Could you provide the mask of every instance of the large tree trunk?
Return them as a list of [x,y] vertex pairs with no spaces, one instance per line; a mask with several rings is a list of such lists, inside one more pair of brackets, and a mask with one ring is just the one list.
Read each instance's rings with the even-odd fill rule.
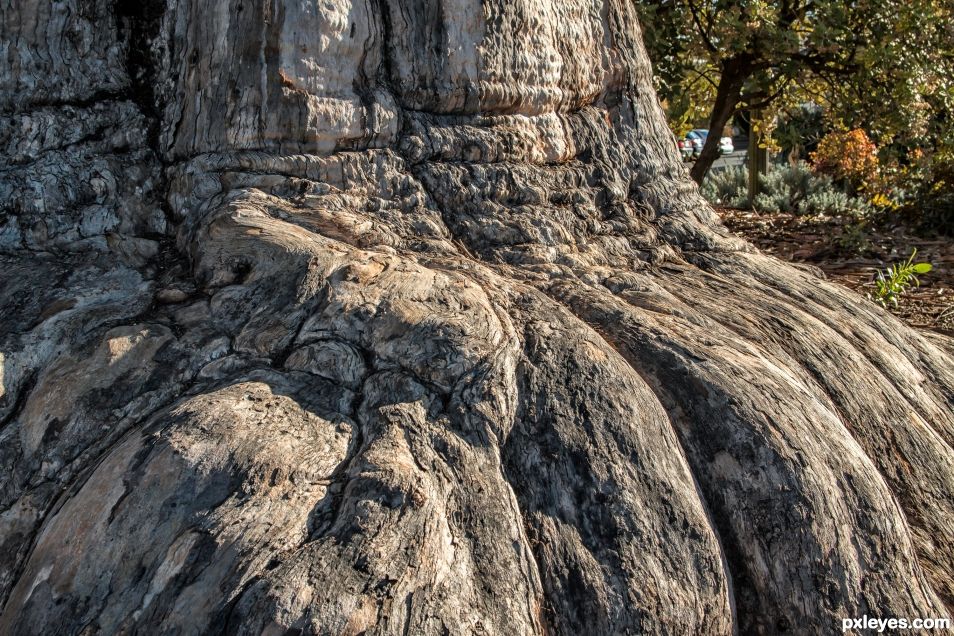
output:
[[869,302],[806,271],[770,259],[724,231],[682,168],[650,83],[649,66],[629,3],[567,0],[267,1],[110,3],[106,0],[21,0],[3,4],[0,91],[5,168],[0,169],[2,275],[0,337],[0,633],[625,634],[830,633],[848,616],[947,616],[954,600],[954,373],[950,340],[915,332]]

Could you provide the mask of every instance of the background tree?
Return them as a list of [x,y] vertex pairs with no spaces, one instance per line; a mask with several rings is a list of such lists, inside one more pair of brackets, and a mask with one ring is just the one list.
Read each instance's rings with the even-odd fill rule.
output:
[[654,64],[658,88],[676,125],[707,119],[711,134],[690,173],[700,183],[717,157],[719,134],[738,111],[759,109],[763,116],[753,125],[768,130],[779,111],[810,100],[824,107],[834,123],[846,128],[864,127],[882,147],[897,140],[927,143],[944,136],[935,128],[950,120],[952,93],[952,40],[950,3],[943,0],[861,0],[848,2],[823,0],[648,0],[637,4],[645,28],[647,46]]

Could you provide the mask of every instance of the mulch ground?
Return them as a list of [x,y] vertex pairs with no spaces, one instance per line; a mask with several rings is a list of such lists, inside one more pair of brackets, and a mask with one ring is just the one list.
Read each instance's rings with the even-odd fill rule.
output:
[[828,278],[865,295],[873,292],[875,272],[905,259],[917,248],[916,262],[930,262],[934,268],[930,273],[920,276],[920,286],[909,291],[891,311],[917,327],[932,329],[954,337],[954,237],[927,238],[916,234],[905,225],[873,224],[860,231],[850,229],[851,223],[837,217],[806,217],[783,213],[758,213],[747,210],[720,208],[718,212],[729,229],[747,239],[765,252],[786,260],[814,265],[824,271]]

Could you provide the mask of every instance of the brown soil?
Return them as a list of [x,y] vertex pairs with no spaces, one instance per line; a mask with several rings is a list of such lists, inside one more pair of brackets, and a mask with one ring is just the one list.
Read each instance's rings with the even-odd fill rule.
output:
[[931,329],[954,336],[954,239],[948,237],[924,238],[903,225],[889,226],[869,226],[853,232],[851,222],[840,218],[798,216],[786,213],[758,213],[747,210],[720,208],[719,213],[727,227],[753,243],[765,252],[790,261],[814,265],[821,269],[827,277],[864,295],[872,294],[875,288],[873,280],[877,271],[907,258],[913,249],[917,249],[916,262],[930,262],[934,270],[920,277],[920,286],[909,290],[891,310],[914,326]]

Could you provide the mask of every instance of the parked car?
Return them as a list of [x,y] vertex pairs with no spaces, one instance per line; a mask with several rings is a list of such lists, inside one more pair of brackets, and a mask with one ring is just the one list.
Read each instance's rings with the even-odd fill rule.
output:
[[[694,129],[687,134],[687,139],[691,140],[693,147],[693,158],[697,158],[701,152],[709,133],[707,129]],[[731,137],[727,136],[720,137],[719,148],[720,154],[726,154],[734,152],[734,145]]]
[[706,130],[696,129],[687,133],[686,138],[692,145],[692,158],[695,159],[700,155],[708,133]]
[[683,161],[691,161],[694,157],[695,154],[693,145],[691,140],[685,138],[677,140],[677,145]]
[[724,136],[720,138],[720,144],[719,148],[721,154],[728,154],[734,152],[735,150],[732,137]]

